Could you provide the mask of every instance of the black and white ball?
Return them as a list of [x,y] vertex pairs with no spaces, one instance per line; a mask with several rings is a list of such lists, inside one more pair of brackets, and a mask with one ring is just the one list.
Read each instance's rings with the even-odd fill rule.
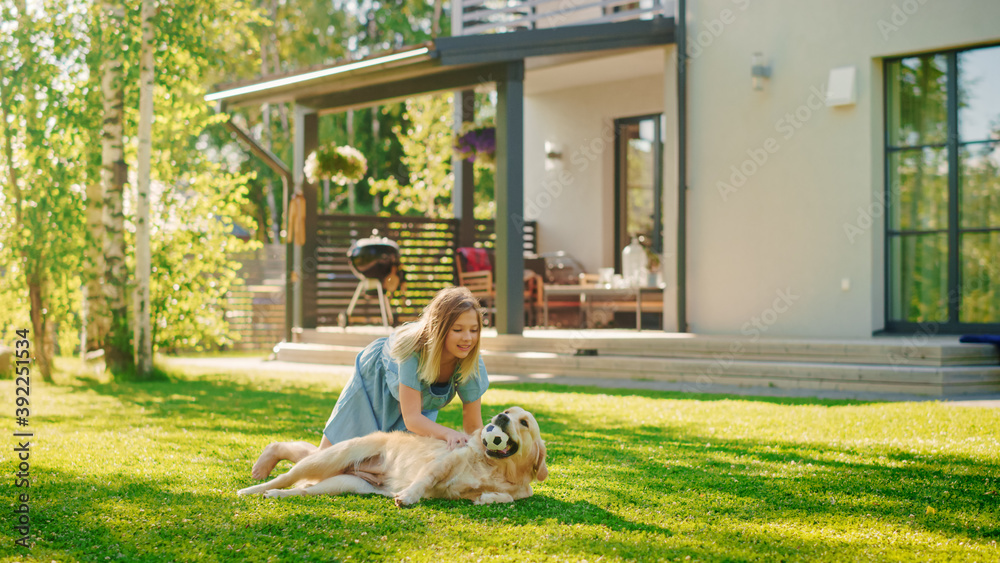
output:
[[490,450],[502,450],[506,448],[509,438],[499,427],[493,424],[487,424],[481,433],[482,441],[485,447]]

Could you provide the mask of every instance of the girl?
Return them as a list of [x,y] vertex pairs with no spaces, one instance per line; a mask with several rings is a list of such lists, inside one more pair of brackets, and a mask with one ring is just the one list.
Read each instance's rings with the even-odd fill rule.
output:
[[[252,468],[252,478],[265,479],[281,459],[297,462],[312,453],[342,441],[380,431],[407,430],[416,434],[446,440],[450,449],[465,446],[471,434],[482,428],[481,397],[488,387],[487,373],[479,352],[482,318],[477,300],[466,287],[453,287],[439,291],[417,321],[403,326],[387,338],[378,338],[357,356],[355,373],[342,392],[325,427],[324,436],[318,448],[307,442],[281,442],[268,445]],[[463,433],[436,423],[437,414],[457,394],[463,402]]]

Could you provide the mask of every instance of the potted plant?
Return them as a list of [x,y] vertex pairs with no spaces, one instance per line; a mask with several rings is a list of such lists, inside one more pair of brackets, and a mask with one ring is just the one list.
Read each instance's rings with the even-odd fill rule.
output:
[[453,147],[457,155],[464,159],[471,161],[478,160],[482,163],[491,166],[495,164],[496,135],[495,126],[491,123],[477,125],[472,122],[464,122],[460,132],[456,137]]
[[358,150],[353,147],[346,145],[339,146],[334,144],[327,144],[319,147],[308,156],[304,165],[304,173],[310,183],[316,183],[320,180],[327,179],[340,186],[360,181],[364,176],[367,170],[367,160]]

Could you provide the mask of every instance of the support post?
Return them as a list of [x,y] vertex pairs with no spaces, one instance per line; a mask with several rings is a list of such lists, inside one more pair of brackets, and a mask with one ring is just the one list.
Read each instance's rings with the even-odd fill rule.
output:
[[[474,203],[474,163],[462,158],[457,155],[453,155],[452,161],[454,180],[452,196],[454,217],[458,220],[457,247],[466,247],[473,246],[475,242]],[[457,136],[461,130],[463,123],[474,121],[475,98],[473,90],[460,90],[454,92],[454,129]]]
[[314,110],[296,105],[294,115],[293,173],[295,184],[295,192],[304,194],[305,200],[305,246],[292,245],[294,256],[294,270],[293,275],[295,292],[293,321],[295,325],[304,328],[315,328],[317,324],[316,296],[317,278],[317,252],[318,194],[317,185],[308,182],[304,175],[304,162],[306,157],[318,147],[318,115]]
[[676,255],[677,285],[676,297],[677,301],[677,332],[688,332],[687,309],[686,239],[687,221],[686,207],[687,175],[686,157],[687,147],[687,120],[686,111],[687,99],[686,0],[678,0],[677,9],[677,86],[678,109],[677,122],[678,149],[677,222],[677,251]]
[[523,187],[524,175],[524,102],[523,93],[524,63],[520,60],[508,64],[506,76],[497,82],[496,141],[496,182],[495,186],[496,210],[496,260],[497,328],[499,334],[522,335],[524,325],[523,260],[524,191]]

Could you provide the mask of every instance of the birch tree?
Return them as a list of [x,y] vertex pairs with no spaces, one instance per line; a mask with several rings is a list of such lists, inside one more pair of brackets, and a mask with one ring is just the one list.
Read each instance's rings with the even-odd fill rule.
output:
[[152,346],[150,320],[150,228],[149,223],[152,139],[154,72],[154,32],[153,28],[154,0],[141,0],[141,37],[139,90],[138,157],[137,201],[136,210],[136,289],[134,342],[136,370],[140,378],[146,378],[152,372]]
[[125,5],[115,0],[107,0],[102,4],[103,20],[103,38],[107,43],[102,69],[103,119],[102,146],[102,190],[104,195],[103,210],[103,251],[106,270],[104,286],[110,323],[104,343],[105,361],[113,373],[133,372],[134,364],[130,343],[129,319],[127,302],[128,286],[124,224],[124,194],[127,175],[123,146],[123,124],[124,90],[122,75],[121,33],[125,25]]

